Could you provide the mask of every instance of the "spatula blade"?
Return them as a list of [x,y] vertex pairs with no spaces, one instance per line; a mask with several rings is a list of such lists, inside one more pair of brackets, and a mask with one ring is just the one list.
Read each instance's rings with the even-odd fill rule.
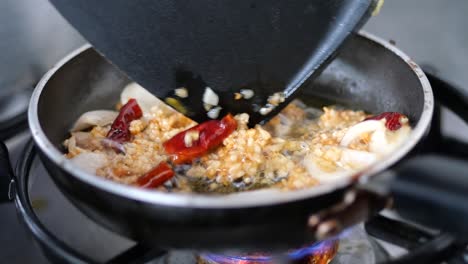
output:
[[[170,97],[184,107],[187,115],[199,122],[210,117],[206,110],[211,108],[202,102],[207,85],[219,96],[220,116],[226,113],[249,112],[251,125],[267,119],[291,100],[294,93],[303,83],[320,72],[347,37],[367,20],[373,7],[373,0],[257,0],[253,1],[225,0],[141,0],[137,1],[121,0],[82,0],[78,1],[60,0],[50,0],[65,17],[97,49],[131,78],[162,99]],[[286,101],[274,108],[267,104],[267,98],[274,93],[284,91]],[[188,88],[188,98],[176,96],[174,89],[181,87]],[[254,96],[248,99],[237,94],[241,89],[254,90]],[[271,111],[265,111],[265,107],[269,107]]]

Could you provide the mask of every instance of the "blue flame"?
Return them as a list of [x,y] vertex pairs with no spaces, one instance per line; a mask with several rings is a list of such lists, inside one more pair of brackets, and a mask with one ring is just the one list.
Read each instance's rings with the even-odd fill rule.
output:
[[[345,231],[338,236],[324,241],[319,242],[291,251],[286,254],[286,257],[292,260],[296,260],[301,259],[327,249],[334,246],[335,242],[341,237],[345,236],[350,232]],[[202,254],[201,257],[216,263],[224,263],[235,264],[247,262],[251,261],[254,262],[259,262],[270,263],[274,258],[268,255],[248,256],[231,256],[212,254]]]
[[311,255],[317,252],[323,251],[323,250],[333,246],[335,242],[335,240],[328,240],[316,243],[315,243],[309,246],[304,247],[300,249],[294,250],[294,251],[287,254],[288,257],[294,260],[303,258]]

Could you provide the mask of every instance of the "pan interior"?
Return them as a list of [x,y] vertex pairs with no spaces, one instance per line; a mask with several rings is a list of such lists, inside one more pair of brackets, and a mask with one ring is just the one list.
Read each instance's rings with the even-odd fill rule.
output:
[[[319,107],[333,102],[354,109],[360,109],[375,113],[390,111],[402,112],[408,116],[414,129],[407,144],[390,158],[371,168],[367,173],[374,173],[393,164],[410,150],[424,133],[429,123],[432,112],[432,93],[424,75],[416,66],[410,67],[407,57],[402,54],[397,54],[367,36],[357,35],[348,41],[338,56],[315,81],[307,83],[299,96]],[[84,173],[73,171],[70,164],[57,150],[63,151],[62,142],[68,135],[68,130],[73,122],[84,112],[99,109],[113,109],[123,88],[130,80],[91,47],[83,47],[80,51],[66,59],[42,80],[35,92],[30,107],[30,125],[34,138],[41,149],[54,162],[62,165],[72,174],[93,184],[97,183],[101,186],[108,186],[107,191],[133,189],[126,194],[131,196],[139,192],[138,198],[146,199],[151,192],[130,187],[114,187],[118,184],[94,177],[82,176]],[[289,196],[296,198],[313,194],[313,189],[282,193],[278,196]],[[193,204],[215,199],[220,196],[201,197],[198,201],[192,197],[204,195],[191,195],[191,201],[186,200],[177,205]],[[347,184],[345,180],[335,186],[329,186],[316,193],[329,191]],[[247,192],[227,196],[246,197],[241,200],[251,200]],[[232,198],[232,206],[239,206],[244,203]],[[224,206],[228,205],[226,197],[223,202],[215,203]],[[294,192],[302,192],[301,195],[291,196]],[[265,198],[266,203],[271,202],[271,198]],[[258,199],[261,192],[256,194]]]

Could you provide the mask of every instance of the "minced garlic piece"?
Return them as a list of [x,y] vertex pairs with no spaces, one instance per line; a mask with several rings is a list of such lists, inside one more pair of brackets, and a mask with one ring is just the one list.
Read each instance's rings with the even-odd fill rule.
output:
[[130,127],[129,129],[132,135],[135,135],[139,133],[145,129],[146,127],[146,123],[144,121],[140,120],[134,120],[130,123]]
[[192,147],[194,141],[197,141],[199,138],[199,132],[197,131],[187,131],[187,132],[184,137],[184,143],[186,147]]

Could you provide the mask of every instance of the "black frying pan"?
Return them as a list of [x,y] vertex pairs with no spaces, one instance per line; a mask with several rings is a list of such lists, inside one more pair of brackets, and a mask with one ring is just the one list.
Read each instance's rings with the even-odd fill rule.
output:
[[[269,191],[219,196],[169,194],[139,189],[111,182],[78,170],[60,152],[61,144],[66,137],[71,123],[82,113],[92,109],[110,108],[118,100],[121,89],[130,81],[90,47],[83,47],[60,63],[43,78],[32,97],[29,120],[32,133],[47,168],[56,183],[68,198],[93,219],[110,228],[139,241],[152,242],[161,247],[237,247],[270,246],[273,242],[277,247],[314,240],[315,233],[309,231],[308,220],[312,214],[341,202],[345,193],[351,188],[352,182],[344,180],[335,184],[301,191],[273,193]],[[415,72],[399,55],[364,37],[355,37],[314,85],[304,90],[307,96],[324,96],[345,105],[374,112],[395,111],[407,114],[415,126],[413,135],[406,146],[387,160],[371,169],[367,175],[382,171],[404,156],[420,139],[427,130],[432,111],[432,97],[430,87],[422,72]]]
[[[403,199],[400,205],[411,202],[413,206],[404,211],[413,216],[424,215],[429,207],[414,207],[430,193],[445,198],[443,191],[455,186],[462,186],[465,167],[453,161],[448,168],[450,173],[442,182],[433,167],[443,165],[438,158],[433,158],[429,165],[426,160],[414,161],[401,169],[405,177],[395,177],[393,171],[385,171],[408,154],[426,134],[432,116],[433,100],[430,85],[421,69],[399,50],[387,43],[367,34],[354,36],[338,57],[309,88],[304,90],[303,96],[313,98],[319,96],[347,106],[373,112],[398,111],[408,115],[414,129],[407,143],[389,157],[351,179],[299,191],[279,192],[271,190],[216,196],[163,193],[118,184],[80,171],[62,155],[61,143],[66,138],[70,125],[81,113],[93,109],[111,108],[117,100],[121,89],[130,81],[90,47],[85,46],[66,57],[44,76],[34,92],[30,105],[29,118],[31,131],[45,165],[54,181],[61,190],[74,204],[91,218],[112,230],[141,242],[166,248],[203,248],[207,249],[264,247],[269,248],[287,248],[329,236],[345,227],[365,219],[385,206],[390,190],[397,194],[397,199]],[[465,207],[450,208],[450,204],[429,200],[432,212],[444,212],[464,216],[468,215]],[[413,197],[405,188],[405,179],[410,181],[420,189]],[[430,169],[421,170],[421,162]]]

